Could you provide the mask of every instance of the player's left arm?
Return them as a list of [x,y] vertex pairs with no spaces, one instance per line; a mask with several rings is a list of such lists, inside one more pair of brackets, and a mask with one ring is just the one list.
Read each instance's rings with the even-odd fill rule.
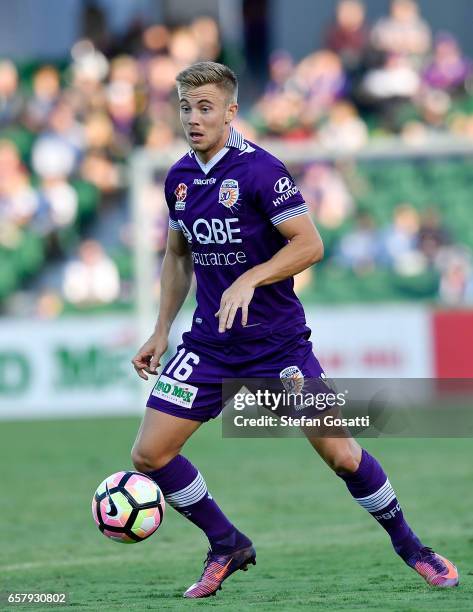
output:
[[216,314],[219,318],[219,331],[223,332],[231,328],[238,309],[242,308],[242,326],[246,325],[248,318],[248,308],[256,288],[289,278],[309,267],[323,258],[324,251],[322,239],[309,214],[302,214],[288,219],[278,224],[277,228],[280,232],[289,242],[276,253],[267,261],[257,265],[244,273],[229,287],[222,294],[220,309]]

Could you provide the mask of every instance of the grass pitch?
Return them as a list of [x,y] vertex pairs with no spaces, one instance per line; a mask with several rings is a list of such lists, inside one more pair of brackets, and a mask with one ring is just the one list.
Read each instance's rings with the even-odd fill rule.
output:
[[[459,589],[433,590],[393,553],[387,534],[350,497],[343,482],[331,473],[303,439],[222,439],[219,421],[203,426],[186,448],[184,453],[200,468],[214,497],[235,523],[253,539],[257,550],[257,566],[231,576],[215,598],[197,601],[182,600],[182,592],[199,577],[207,547],[205,536],[169,507],[162,528],[146,542],[127,546],[108,541],[96,528],[91,518],[90,501],[96,486],[107,474],[132,467],[128,454],[139,423],[136,418],[0,423],[0,443],[2,467],[0,574],[2,597],[0,610],[14,609],[5,602],[5,592],[68,592],[70,603],[55,610],[172,610],[197,609],[277,611],[322,610],[471,611],[473,607],[472,439],[421,439],[361,440],[362,444],[380,460],[398,494],[406,516],[423,541],[456,563],[462,575]],[[19,609],[51,610],[50,606],[14,606]]]

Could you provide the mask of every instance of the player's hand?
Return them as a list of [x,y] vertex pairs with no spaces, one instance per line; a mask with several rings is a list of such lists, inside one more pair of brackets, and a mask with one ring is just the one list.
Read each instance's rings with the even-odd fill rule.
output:
[[167,336],[156,332],[149,338],[139,350],[135,356],[131,361],[137,374],[144,380],[148,380],[147,373],[155,375],[157,374],[157,367],[161,366],[160,360],[162,356],[166,351],[168,347],[168,341]]
[[241,321],[243,326],[247,325],[248,317],[248,308],[254,293],[254,287],[250,280],[242,275],[224,291],[222,295],[219,309],[214,315],[219,318],[219,327],[218,331],[222,333],[231,328],[233,324],[238,309],[241,308]]

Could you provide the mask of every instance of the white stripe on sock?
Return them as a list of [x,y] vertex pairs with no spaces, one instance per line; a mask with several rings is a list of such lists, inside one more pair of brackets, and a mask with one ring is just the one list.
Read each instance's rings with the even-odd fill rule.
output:
[[201,489],[206,487],[202,477],[199,474],[190,485],[185,488],[167,495],[168,498],[172,501],[183,501],[186,499],[194,497],[195,493],[200,493]]
[[369,512],[376,512],[381,510],[390,504],[396,496],[394,491],[388,478],[385,483],[374,493],[368,496],[354,499],[365,509]]
[[169,494],[165,496],[165,500],[172,506],[175,508],[179,508],[194,504],[201,500],[207,494],[207,486],[202,476],[199,471],[196,477],[187,487]]
[[174,497],[173,496],[170,500],[167,496],[165,500],[175,507],[183,507],[195,503],[201,499],[206,494],[207,490],[205,483],[201,483],[203,484],[186,496]]

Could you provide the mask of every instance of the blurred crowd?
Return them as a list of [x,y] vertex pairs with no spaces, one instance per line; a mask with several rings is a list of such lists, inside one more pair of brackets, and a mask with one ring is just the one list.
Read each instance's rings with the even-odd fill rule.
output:
[[[352,276],[362,279],[377,271],[381,271],[389,276],[391,283],[407,286],[418,282],[422,285],[429,279],[425,293],[447,305],[456,306],[473,302],[473,223],[469,222],[471,215],[467,208],[464,231],[458,237],[444,221],[438,205],[429,203],[425,198],[416,206],[409,202],[400,201],[392,207],[392,215],[380,214],[378,206],[386,203],[376,194],[380,186],[368,183],[359,176],[356,166],[346,167],[317,162],[308,165],[302,170],[300,187],[326,243],[324,269],[336,267],[346,270]],[[313,285],[314,270],[310,269],[296,278],[296,288],[301,291]],[[471,170],[458,187],[459,191],[450,193],[453,202],[459,193],[468,194]],[[357,199],[362,200],[368,193],[369,206],[357,205]],[[396,197],[396,189],[392,187],[390,196]],[[382,164],[378,171],[381,174],[386,171]],[[441,208],[449,210],[448,200]],[[425,291],[421,286],[418,295]],[[435,182],[431,190],[435,193]],[[379,221],[380,215],[386,221]],[[459,218],[457,226],[463,222]]]
[[[76,42],[71,51],[71,60],[64,66],[50,64],[38,66],[32,74],[23,79],[19,69],[10,59],[0,60],[0,248],[13,250],[20,244],[23,231],[27,229],[43,237],[47,259],[71,259],[64,263],[59,297],[47,289],[39,300],[39,310],[57,314],[61,299],[73,304],[86,305],[113,302],[120,297],[120,283],[116,281],[117,267],[98,242],[84,235],[80,214],[80,188],[84,185],[93,186],[97,193],[96,211],[99,219],[109,207],[124,205],[127,187],[127,162],[134,149],[141,146],[155,152],[182,145],[175,102],[175,77],[178,71],[198,60],[221,59],[220,35],[216,22],[210,17],[197,18],[188,26],[172,29],[159,24],[137,29],[134,24],[118,44],[104,34],[105,30],[97,27],[98,14],[90,24],[90,37]],[[123,230],[121,248],[129,247],[129,232]],[[157,250],[164,248],[165,234],[157,236]],[[69,239],[75,235],[80,239],[72,244]],[[77,228],[76,234],[66,233],[71,228]],[[109,282],[103,283],[108,274]]]
[[[117,264],[87,229],[82,215],[81,186],[87,185],[96,192],[95,212],[98,220],[110,207],[123,206],[126,200],[128,159],[137,146],[157,153],[184,147],[177,112],[174,78],[179,70],[198,60],[232,61],[223,45],[217,23],[211,17],[199,17],[187,25],[169,29],[165,24],[133,25],[120,42],[110,38],[98,15],[91,15],[83,38],[72,47],[70,60],[64,65],[41,64],[26,78],[11,60],[0,60],[0,249],[14,249],[26,228],[44,239],[46,258],[61,261],[61,286],[55,293],[45,289],[37,305],[42,317],[59,313],[63,302],[77,305],[106,304],[126,297]],[[473,114],[468,113],[473,66],[450,33],[433,34],[414,0],[392,0],[389,15],[368,25],[361,0],[341,0],[336,6],[333,23],[327,25],[324,46],[297,62],[284,50],[274,51],[269,59],[267,84],[257,101],[243,101],[246,111],[235,126],[252,140],[273,138],[291,140],[310,139],[327,151],[356,151],[378,134],[395,133],[409,141],[419,142],[431,133],[447,131],[473,137]],[[391,266],[402,273],[420,266],[433,266],[441,272],[440,296],[448,303],[459,302],[471,294],[471,262],[463,250],[453,254],[454,237],[440,230],[442,222],[434,212],[421,219],[407,204],[397,207],[390,227],[379,228],[368,214],[358,211],[343,174],[333,166],[313,164],[301,169],[300,186],[322,228],[341,228],[346,219],[355,219],[355,227],[339,239],[333,262],[359,271],[374,266]],[[153,237],[157,254],[162,253],[166,238],[166,208],[162,193],[162,176],[145,188],[147,202],[156,209],[156,220]],[[120,231],[118,249],[130,249],[129,230]],[[436,253],[428,252],[435,241]]]
[[378,133],[397,133],[408,141],[418,141],[439,130],[465,133],[464,124],[468,124],[471,137],[471,117],[461,112],[457,102],[472,92],[472,61],[465,56],[454,36],[446,32],[440,32],[434,37],[415,0],[392,0],[389,15],[372,24],[367,23],[362,0],[341,0],[337,6],[334,21],[325,31],[325,48],[315,51],[296,63],[287,51],[277,51],[270,56],[269,79],[265,93],[255,106],[252,121],[261,134],[293,139],[314,138],[325,148],[357,150],[367,142],[368,136]]
[[355,228],[343,235],[337,247],[334,259],[337,264],[352,271],[358,275],[368,274],[375,269],[387,268],[399,277],[413,277],[417,279],[430,272],[439,277],[438,291],[440,300],[444,303],[453,306],[466,302],[473,303],[472,252],[464,245],[457,244],[453,241],[449,231],[443,224],[435,207],[429,208],[421,214],[410,204],[402,203],[395,208],[391,223],[384,227],[378,227],[369,213],[361,212],[357,214]]
[[473,64],[464,55],[455,37],[444,31],[433,37],[429,25],[421,16],[416,0],[392,0],[389,15],[370,25],[366,21],[362,0],[342,0],[338,3],[334,22],[326,29],[325,48],[315,51],[296,64],[286,51],[278,51],[272,54],[269,65],[269,81],[264,95],[254,109],[253,121],[261,133],[286,138],[316,138],[323,147],[338,150],[341,146],[355,150],[365,145],[369,135],[395,132],[408,140],[424,138],[432,131],[444,130],[465,133],[463,123],[468,123],[471,136],[471,119],[458,110],[456,102],[472,92]]

